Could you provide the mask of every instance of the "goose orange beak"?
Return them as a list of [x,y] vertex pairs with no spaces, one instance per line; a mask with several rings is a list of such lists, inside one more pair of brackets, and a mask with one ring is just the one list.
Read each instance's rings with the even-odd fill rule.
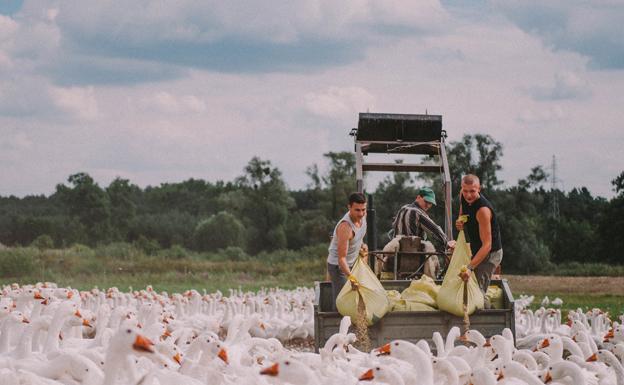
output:
[[499,376],[498,374],[497,381],[498,381],[502,380],[504,377],[504,375],[502,371],[500,371]]
[[92,326],[88,320],[87,319],[83,319],[82,324],[84,326],[90,327]]
[[181,365],[182,359],[182,358],[180,354],[181,353],[175,353],[177,354],[173,356],[173,358],[177,363]]
[[80,310],[75,310],[77,311],[73,314],[77,317],[82,318],[82,314],[78,311]]
[[546,374],[545,378],[544,379],[544,383],[549,383],[553,380],[551,375],[549,370]]
[[44,298],[37,290],[34,294],[34,299],[36,299],[43,300]]
[[67,299],[71,299],[73,297],[74,293],[72,291],[68,291],[67,294]]
[[218,353],[217,356],[227,364],[229,363],[228,358],[228,356],[226,350],[222,348]]
[[280,364],[276,363],[275,364],[271,366],[260,371],[260,374],[265,375],[269,375],[274,377],[278,375],[279,373],[279,365]]
[[541,344],[540,347],[541,348],[546,348],[550,346],[549,340],[548,339],[544,339]]
[[490,339],[486,339],[486,341],[483,346],[484,347],[491,347]]
[[370,381],[374,379],[374,373],[372,369],[369,369],[359,377],[359,380],[362,381]]
[[386,344],[377,349],[378,353],[378,355],[390,355],[391,351],[391,348],[389,343]]
[[154,352],[153,347],[153,343],[147,338],[141,335],[137,335],[137,336],[133,345],[133,347],[135,350],[148,352],[152,353]]
[[598,361],[598,358],[595,352],[594,354],[593,354],[585,360],[587,361],[585,362],[594,362]]

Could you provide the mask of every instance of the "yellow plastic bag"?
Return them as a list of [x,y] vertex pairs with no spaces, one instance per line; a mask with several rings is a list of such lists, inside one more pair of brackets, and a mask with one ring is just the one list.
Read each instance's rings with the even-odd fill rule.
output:
[[409,287],[404,290],[401,294],[401,298],[409,302],[414,302],[421,303],[434,308],[437,308],[437,298],[439,290],[439,286],[436,285],[434,280],[428,276],[424,275],[420,279],[412,281]]
[[443,310],[460,317],[464,315],[463,307],[464,299],[464,285],[467,289],[467,313],[472,314],[475,310],[484,308],[484,296],[480,289],[475,275],[471,274],[470,279],[466,283],[459,277],[459,273],[470,263],[471,257],[471,252],[466,241],[463,230],[459,234],[451,261],[440,289],[437,298],[438,309]]
[[487,288],[486,296],[491,304],[491,308],[496,309],[504,309],[503,290],[499,286],[492,285]]
[[400,300],[401,302],[401,294],[396,290],[386,290],[386,295],[388,299],[389,303],[389,307],[388,310],[389,312],[394,311],[394,307],[397,305]]
[[407,311],[436,311],[436,309],[423,303],[409,301],[405,301],[405,307]]
[[395,303],[392,312],[409,311],[436,311],[436,309],[425,304],[417,302],[408,301],[401,299]]
[[373,272],[368,265],[358,258],[351,270],[352,275],[355,276],[359,284],[355,286],[348,280],[339,293],[336,300],[336,307],[340,314],[344,316],[349,316],[353,319],[358,318],[358,307],[362,301],[365,315],[368,325],[372,325],[385,315],[389,308],[389,302],[385,290]]

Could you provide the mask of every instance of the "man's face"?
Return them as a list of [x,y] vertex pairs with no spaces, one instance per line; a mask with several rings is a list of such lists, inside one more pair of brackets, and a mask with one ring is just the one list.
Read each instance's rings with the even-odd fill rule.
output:
[[427,211],[433,206],[433,204],[425,200],[422,196],[418,195],[416,198],[416,202],[422,210]]
[[349,210],[349,214],[353,220],[358,221],[365,217],[366,215],[366,210],[367,204],[365,203],[353,203],[348,206]]
[[476,183],[472,184],[468,184],[462,183],[461,186],[461,191],[464,198],[469,204],[471,204],[477,200],[479,198],[480,194],[480,184]]

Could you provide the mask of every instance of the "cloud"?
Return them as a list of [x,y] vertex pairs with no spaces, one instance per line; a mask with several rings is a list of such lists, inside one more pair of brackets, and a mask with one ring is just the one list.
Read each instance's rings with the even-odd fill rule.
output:
[[374,110],[375,97],[366,90],[360,87],[337,87],[333,86],[321,93],[308,93],[305,97],[305,101],[307,110],[314,114],[324,117],[342,119],[346,117],[351,117],[361,111]]
[[518,118],[518,121],[525,124],[534,125],[538,124],[539,125],[547,124],[562,120],[566,117],[566,114],[562,107],[558,106],[553,106],[555,107],[540,109],[527,109],[521,112]]
[[70,113],[80,119],[91,120],[98,118],[98,106],[97,101],[93,87],[78,87],[64,88],[56,87],[51,89],[51,92],[54,99],[54,103],[60,108]]
[[528,91],[535,100],[554,100],[577,99],[587,99],[591,94],[591,92],[587,81],[583,79],[576,73],[569,71],[565,71],[555,74],[555,78],[554,85],[547,87],[534,87]]
[[193,95],[187,95],[177,96],[165,91],[160,91],[153,95],[148,96],[142,99],[139,103],[141,107],[147,110],[159,113],[168,114],[176,114],[199,113],[206,111],[206,105],[203,100]]
[[[145,2],[98,1],[94,2],[29,0],[16,12],[0,18],[0,162],[0,194],[49,193],[70,174],[86,170],[103,186],[119,174],[142,186],[199,178],[228,181],[238,176],[251,157],[257,155],[280,168],[290,188],[302,188],[308,181],[304,171],[311,163],[324,164],[323,152],[354,150],[348,131],[357,125],[357,112],[420,113],[441,114],[451,142],[468,133],[488,133],[505,146],[502,178],[514,183],[539,162],[549,162],[554,152],[561,161],[561,176],[568,186],[588,185],[593,192],[612,197],[609,181],[619,173],[620,144],[624,141],[619,107],[624,101],[624,72],[589,68],[595,59],[554,42],[563,38],[562,26],[582,36],[603,28],[604,18],[587,18],[586,31],[568,26],[570,18],[587,6],[575,3],[561,13],[562,2],[546,3],[544,13],[536,12],[537,4],[529,3],[527,16],[522,16],[522,3],[462,2],[461,7],[435,1],[418,2],[353,0],[348,2],[305,0],[299,2],[273,1],[249,4],[213,1]],[[592,158],[579,163],[577,153]],[[598,170],[587,166],[600,163],[606,165]]]
[[596,69],[624,69],[624,23],[620,22],[624,19],[624,4],[620,1],[601,1],[587,2],[579,0],[532,1],[520,0],[493,0],[491,3],[496,11],[500,12],[525,31],[538,37],[547,44],[558,50],[568,50],[578,52],[590,58],[590,65]]
[[[42,14],[41,9],[46,4],[31,0],[23,8],[18,19],[40,27],[52,21],[61,38],[56,57],[41,63],[60,84],[90,84],[110,81],[119,83],[169,79],[186,75],[180,68],[198,68],[230,73],[297,72],[317,71],[362,60],[368,49],[398,37],[439,33],[448,16],[436,0],[423,1],[408,7],[398,0],[336,2],[325,0],[309,0],[301,2],[278,1],[271,4],[212,1],[142,2],[99,1],[95,3],[69,0],[57,3],[57,7]],[[147,66],[147,71],[141,73],[132,67]],[[32,29],[26,36],[38,36]],[[131,64],[129,69],[123,64]]]

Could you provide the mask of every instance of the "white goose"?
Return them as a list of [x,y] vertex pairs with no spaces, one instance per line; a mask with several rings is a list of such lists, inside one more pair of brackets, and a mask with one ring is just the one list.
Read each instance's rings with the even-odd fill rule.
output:
[[405,361],[413,366],[414,370],[418,375],[421,385],[433,385],[433,369],[431,359],[419,348],[415,344],[402,340],[395,340],[375,350],[373,354],[386,355]]
[[400,374],[394,369],[389,366],[379,365],[368,370],[361,375],[358,379],[361,381],[371,381],[371,384],[379,384],[381,383],[386,384],[401,385],[405,385],[404,381]]
[[525,367],[519,363],[514,361],[509,361],[501,365],[499,379],[503,378],[507,379],[510,378],[514,378],[524,382],[525,384],[530,385],[543,385],[543,382],[539,380],[537,376],[531,372]]
[[616,381],[617,385],[624,385],[624,369],[622,365],[615,355],[610,352],[606,350],[600,349],[593,355],[587,359],[588,362],[592,362],[597,361],[602,362],[606,364],[613,369],[615,373]]

